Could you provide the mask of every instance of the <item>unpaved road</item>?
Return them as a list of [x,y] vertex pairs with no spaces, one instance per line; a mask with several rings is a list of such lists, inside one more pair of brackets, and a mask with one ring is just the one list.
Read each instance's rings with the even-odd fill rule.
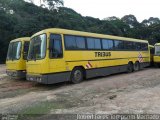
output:
[[152,113],[159,114],[160,112],[160,69],[156,68],[147,68],[143,70],[129,74],[125,73],[118,74],[105,77],[90,79],[78,84],[63,83],[52,85],[43,85],[23,80],[12,80],[8,78],[5,74],[5,66],[1,65],[0,68],[0,113],[13,113],[28,114],[44,114],[77,113],[93,113],[97,114],[98,113],[102,114],[107,113],[107,114],[118,113],[135,113],[139,114]]

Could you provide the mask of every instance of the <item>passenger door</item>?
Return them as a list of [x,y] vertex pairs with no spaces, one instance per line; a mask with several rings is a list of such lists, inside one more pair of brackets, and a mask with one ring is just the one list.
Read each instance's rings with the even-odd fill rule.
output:
[[53,72],[64,72],[66,70],[65,67],[66,69],[65,65],[65,61],[63,55],[64,57],[62,43],[62,38],[60,34],[50,34],[49,50],[49,59],[50,57],[49,62],[49,66],[51,74]]

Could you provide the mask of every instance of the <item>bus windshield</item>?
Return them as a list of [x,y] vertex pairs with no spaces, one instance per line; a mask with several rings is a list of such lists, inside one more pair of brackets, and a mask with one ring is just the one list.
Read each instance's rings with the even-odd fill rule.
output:
[[28,56],[28,60],[39,60],[44,58],[46,54],[46,34],[42,34],[42,35],[37,36],[31,39],[29,49]]
[[20,59],[21,55],[21,46],[22,46],[20,41],[16,42],[13,42],[9,44],[9,46],[7,56],[7,60],[16,60]]
[[155,46],[155,55],[160,55],[160,46]]

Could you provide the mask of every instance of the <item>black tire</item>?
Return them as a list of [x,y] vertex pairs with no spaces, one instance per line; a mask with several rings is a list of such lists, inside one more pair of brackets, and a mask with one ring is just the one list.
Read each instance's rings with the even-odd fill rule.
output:
[[130,62],[129,61],[127,68],[127,72],[129,73],[133,72],[134,68],[133,69],[133,64]]
[[135,62],[134,67],[134,71],[139,71],[140,70],[140,66],[139,62]]
[[75,84],[79,83],[83,80],[84,76],[83,71],[81,68],[76,68],[72,70],[71,77],[71,82]]

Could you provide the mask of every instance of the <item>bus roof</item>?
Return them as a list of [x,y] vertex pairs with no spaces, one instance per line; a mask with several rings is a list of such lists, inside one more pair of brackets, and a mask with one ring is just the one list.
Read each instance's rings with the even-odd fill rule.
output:
[[94,33],[86,32],[71,30],[56,28],[48,28],[50,29],[46,29],[39,32],[33,35],[32,37],[34,37],[41,34],[46,33],[50,33],[61,34],[76,35],[90,37],[101,38],[105,38],[117,40],[123,40],[128,41],[141,42],[148,43],[148,41],[146,40],[137,39],[131,38],[123,37],[108,35]]
[[11,42],[24,41],[30,41],[30,37],[20,37],[22,38],[17,38],[13,40],[9,41]]
[[160,43],[156,43],[155,46],[160,46]]

